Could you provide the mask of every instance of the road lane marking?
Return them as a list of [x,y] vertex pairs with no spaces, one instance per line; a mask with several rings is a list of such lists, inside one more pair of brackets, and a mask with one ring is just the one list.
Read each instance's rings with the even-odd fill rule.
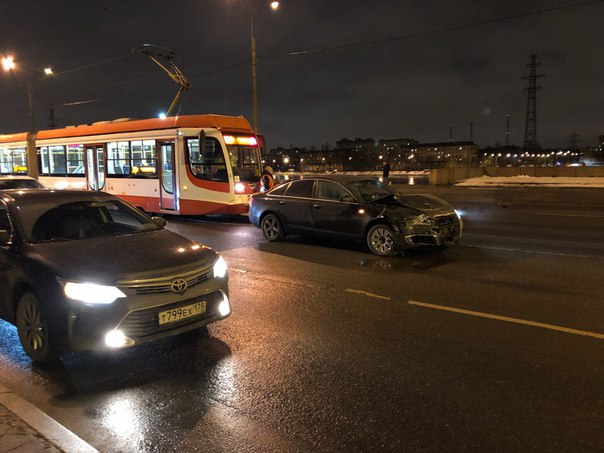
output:
[[233,268],[229,269],[234,272],[245,273],[249,272],[248,271],[243,269]]
[[375,298],[385,300],[391,300],[391,298],[384,296],[379,295],[365,291],[361,290],[350,289],[346,289],[345,292],[353,293],[358,294],[364,295]]
[[553,213],[537,212],[536,215],[551,216],[572,217],[578,217],[599,218],[604,218],[604,215],[583,214],[571,214],[557,213]]
[[567,333],[584,336],[587,336],[599,339],[604,339],[604,334],[593,332],[569,328],[543,323],[526,320],[518,318],[503,316],[451,307],[410,300],[409,299],[408,304],[422,307],[468,315],[485,318],[525,325],[536,327]]
[[[508,252],[517,252],[531,254],[536,254],[550,256],[555,256],[577,258],[598,259],[602,258],[596,254],[592,255],[572,253],[553,252],[536,250],[530,249],[524,249],[516,247],[491,246],[487,245],[476,245],[461,243],[461,245],[465,247],[472,248],[501,251]],[[592,244],[595,245],[600,246],[600,244]],[[592,243],[584,243],[589,245]],[[464,237],[467,239],[467,236]]]

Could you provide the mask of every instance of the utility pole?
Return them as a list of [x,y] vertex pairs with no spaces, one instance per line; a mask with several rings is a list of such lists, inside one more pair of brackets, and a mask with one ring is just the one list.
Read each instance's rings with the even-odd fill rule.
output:
[[453,140],[453,127],[451,124],[449,127],[449,142],[452,142]]
[[573,129],[573,131],[571,135],[569,135],[570,142],[569,140],[568,144],[570,145],[572,151],[576,151],[577,150],[577,146],[580,141],[579,139],[579,135],[577,134],[575,129]]
[[531,64],[525,65],[531,69],[529,75],[521,78],[529,81],[529,86],[525,89],[528,91],[526,121],[525,127],[524,148],[526,150],[536,150],[540,148],[537,141],[537,133],[536,120],[537,116],[536,111],[536,94],[538,89],[541,89],[537,85],[537,79],[546,76],[543,74],[537,74],[537,68],[541,63],[537,61],[537,55],[531,55]]
[[507,114],[506,117],[506,124],[505,141],[505,145],[507,148],[510,144],[510,119],[511,115]]
[[50,104],[49,109],[49,115],[48,126],[50,129],[54,129],[58,127],[57,126],[55,119],[55,114],[54,105],[52,104]]
[[469,123],[470,129],[470,140],[472,143],[473,139],[473,124],[475,123],[471,122]]

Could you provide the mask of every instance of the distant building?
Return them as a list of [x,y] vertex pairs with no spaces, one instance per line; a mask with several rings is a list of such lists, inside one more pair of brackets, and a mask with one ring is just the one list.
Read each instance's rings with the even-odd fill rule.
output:
[[417,144],[411,147],[412,154],[407,157],[414,169],[442,168],[447,167],[470,167],[478,165],[479,159],[479,149],[478,145],[470,141],[460,141],[456,142],[430,143],[421,144]]

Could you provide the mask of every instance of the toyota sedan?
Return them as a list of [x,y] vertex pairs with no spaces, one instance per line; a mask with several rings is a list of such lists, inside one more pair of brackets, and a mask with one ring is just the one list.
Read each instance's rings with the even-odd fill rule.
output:
[[23,349],[34,361],[45,362],[55,359],[63,351],[107,350],[128,347],[202,328],[209,323],[225,318],[230,314],[226,261],[211,249],[163,228],[166,222],[160,218],[151,218],[127,203],[109,194],[89,191],[58,191],[46,189],[0,191],[0,317],[16,325]]
[[410,194],[406,196],[376,179],[359,176],[337,175],[326,175],[309,177],[283,184],[265,193],[255,194],[250,201],[249,219],[252,224],[262,229],[265,238],[270,241],[280,241],[288,234],[314,235],[364,242],[373,254],[384,256],[411,249],[441,247],[457,243],[462,234],[462,220],[453,207],[442,199],[429,195]]

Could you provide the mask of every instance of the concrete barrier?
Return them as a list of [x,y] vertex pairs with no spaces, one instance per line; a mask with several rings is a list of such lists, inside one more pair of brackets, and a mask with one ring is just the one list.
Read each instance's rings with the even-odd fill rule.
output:
[[523,175],[533,177],[604,177],[604,167],[592,167],[583,166],[579,167],[489,167],[467,168],[448,168],[434,169],[430,170],[430,185],[449,185],[455,182],[470,178],[479,177],[485,175],[492,177],[511,177]]

